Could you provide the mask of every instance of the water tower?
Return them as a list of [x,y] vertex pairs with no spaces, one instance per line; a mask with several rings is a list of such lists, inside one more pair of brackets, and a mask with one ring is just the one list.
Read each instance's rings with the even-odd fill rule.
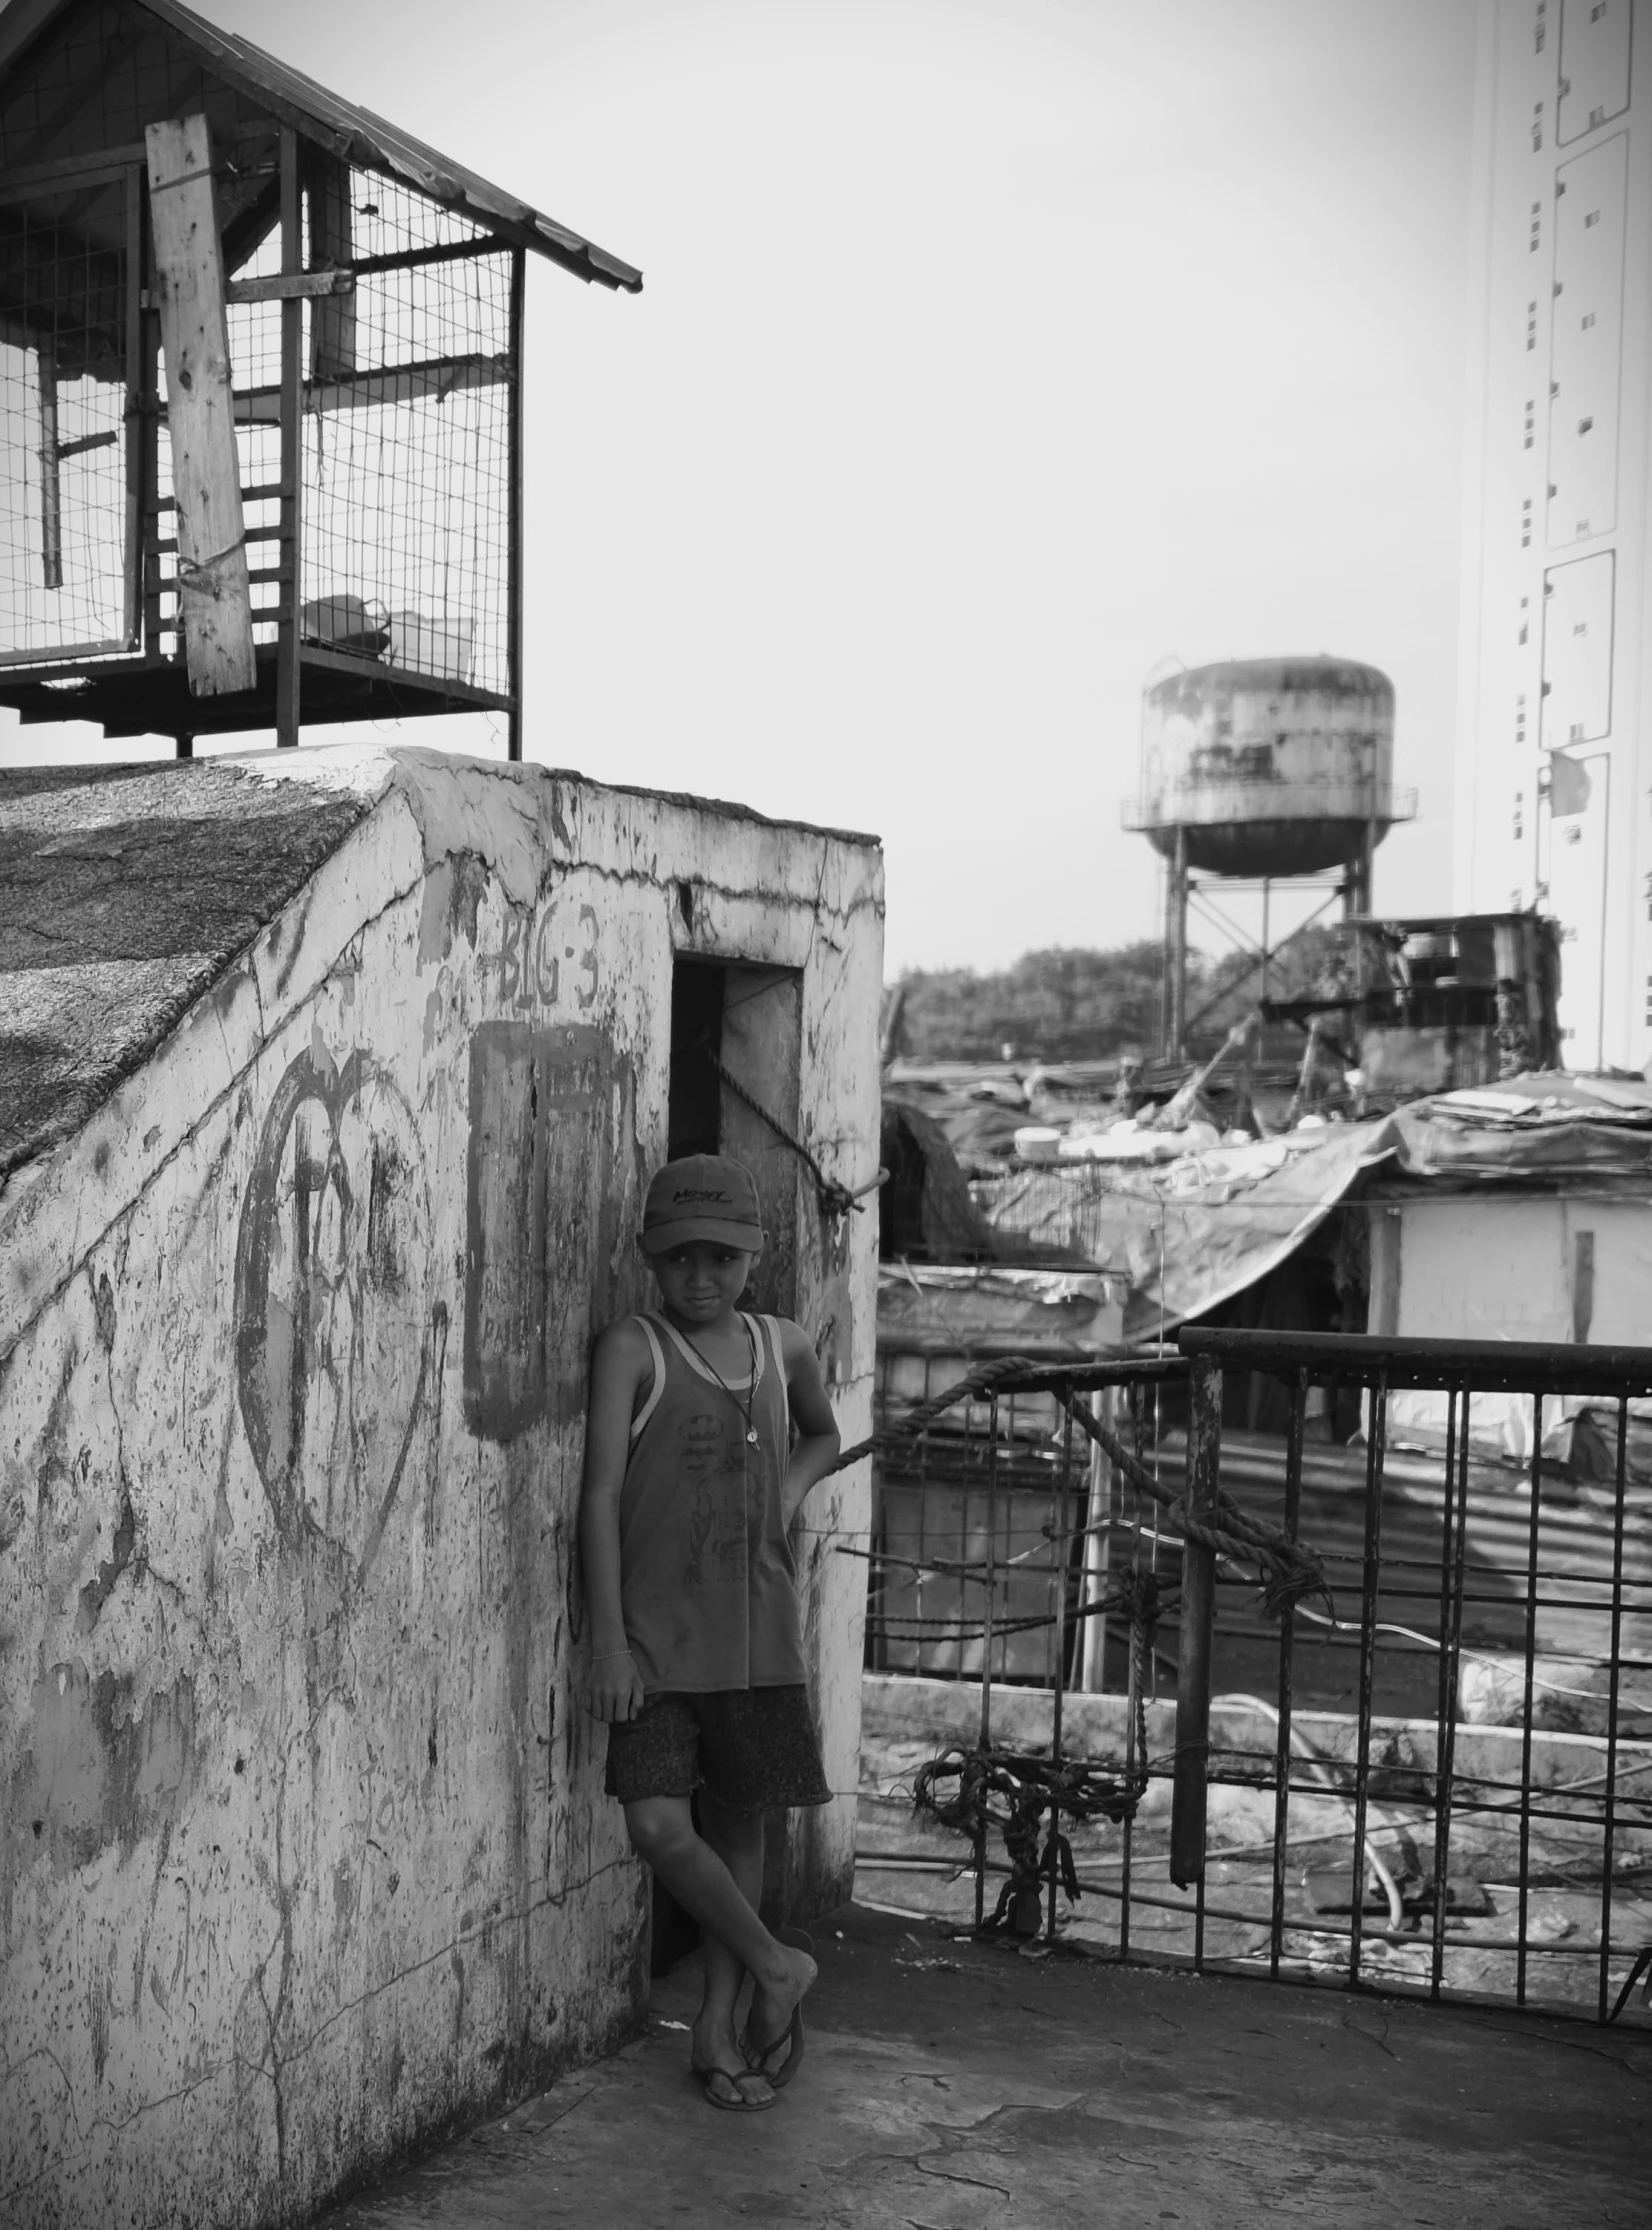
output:
[[1144,690],[1140,796],[1126,805],[1123,825],[1144,833],[1168,863],[1165,921],[1166,989],[1163,1052],[1179,1057],[1186,1035],[1187,914],[1196,871],[1233,886],[1261,886],[1264,902],[1263,967],[1267,957],[1267,904],[1275,881],[1303,887],[1327,880],[1349,916],[1369,910],[1373,850],[1394,823],[1415,815],[1415,793],[1396,793],[1391,783],[1395,693],[1388,678],[1372,666],[1325,656],[1231,661],[1171,672]]

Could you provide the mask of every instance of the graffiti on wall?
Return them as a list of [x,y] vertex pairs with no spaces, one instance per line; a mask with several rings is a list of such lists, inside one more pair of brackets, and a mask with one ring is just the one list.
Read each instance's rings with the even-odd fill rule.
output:
[[599,921],[595,908],[586,902],[571,912],[552,901],[535,918],[507,911],[498,961],[502,1005],[522,1012],[568,1005],[587,1015],[595,1006],[600,988]]
[[506,1442],[555,1407],[582,1401],[593,1302],[611,1247],[615,1206],[611,1148],[618,1128],[614,1098],[629,1102],[628,1068],[614,1060],[607,1036],[588,1025],[549,1026],[502,1021],[481,1025],[472,1036],[464,1366],[466,1417],[473,1433]]
[[398,1493],[429,1382],[439,1379],[446,1329],[445,1306],[431,1306],[431,1210],[424,1153],[414,1113],[393,1077],[365,1051],[334,1064],[317,1038],[284,1072],[263,1125],[239,1223],[234,1296],[236,1371],[241,1412],[255,1463],[284,1541],[292,1546],[317,1533],[348,1552],[362,1575],[370,1567]]

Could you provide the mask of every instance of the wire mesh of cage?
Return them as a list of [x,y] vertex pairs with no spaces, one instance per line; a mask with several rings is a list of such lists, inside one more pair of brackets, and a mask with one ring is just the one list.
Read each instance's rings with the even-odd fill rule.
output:
[[[312,159],[306,172],[304,266],[348,272],[339,292],[302,302],[301,633],[308,642],[427,680],[509,694],[512,436],[512,250],[410,187],[361,169]],[[58,185],[0,191],[0,488],[0,664],[44,663],[144,648],[152,659],[181,655],[176,507],[166,376],[143,268],[139,166],[131,159]],[[282,305],[245,297],[246,285],[282,272],[280,230],[268,222],[231,271],[226,321],[256,645],[274,644],[282,589],[280,385]],[[267,137],[247,150],[228,142],[222,165],[229,200],[245,204],[273,166]]]
[[131,631],[134,522],[129,483],[127,243],[131,178],[119,172],[69,190],[0,199],[0,266],[5,273],[0,305],[0,481],[0,661],[75,651],[82,655],[125,648]]
[[[305,200],[305,267],[353,271],[348,292],[303,302],[302,633],[312,643],[410,672],[503,694],[508,690],[511,254],[492,236],[411,189],[370,172],[340,166],[317,177]],[[231,300],[228,321],[256,644],[274,642],[278,608],[280,303]],[[159,641],[166,656],[177,652],[176,542],[164,534],[156,542]],[[279,237],[272,232],[237,274],[239,280],[274,277],[282,267]],[[165,443],[158,456],[158,510],[170,510],[173,493]]]
[[483,232],[406,187],[362,171],[348,171],[338,189],[308,196],[307,266],[344,259],[357,271],[353,295],[306,303],[308,381],[304,435],[304,557],[306,633],[350,632],[359,601],[363,630],[391,665],[503,692],[507,686],[510,320],[510,254]]

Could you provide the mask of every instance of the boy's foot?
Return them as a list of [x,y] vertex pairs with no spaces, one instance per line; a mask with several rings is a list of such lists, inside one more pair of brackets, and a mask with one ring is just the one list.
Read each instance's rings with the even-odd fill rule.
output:
[[755,1985],[742,2044],[750,2069],[764,2077],[776,2093],[787,2085],[801,2066],[805,2045],[801,2000],[818,1975],[810,1938],[801,1930],[783,1929],[776,1936],[791,1966],[791,1979],[785,1990]]
[[746,2112],[764,2111],[778,2103],[778,2095],[766,2076],[747,2064],[734,2040],[731,2027],[696,2022],[691,2039],[691,2070],[702,2086],[708,2104],[725,2111]]
[[749,2069],[731,2072],[718,2067],[696,2068],[692,2071],[701,2083],[707,2103],[721,2110],[736,2112],[755,2112],[767,2110],[778,2104],[777,2092],[760,2071]]

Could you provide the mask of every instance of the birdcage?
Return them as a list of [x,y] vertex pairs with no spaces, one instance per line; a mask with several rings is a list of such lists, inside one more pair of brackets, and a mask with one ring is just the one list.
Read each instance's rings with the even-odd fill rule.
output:
[[287,744],[308,724],[483,710],[505,716],[512,757],[521,751],[522,347],[526,256],[532,251],[612,287],[640,288],[636,271],[269,56],[166,0],[15,0],[0,18],[0,696],[26,721],[96,720],[109,735],[172,734],[186,753],[197,734],[274,727]]

